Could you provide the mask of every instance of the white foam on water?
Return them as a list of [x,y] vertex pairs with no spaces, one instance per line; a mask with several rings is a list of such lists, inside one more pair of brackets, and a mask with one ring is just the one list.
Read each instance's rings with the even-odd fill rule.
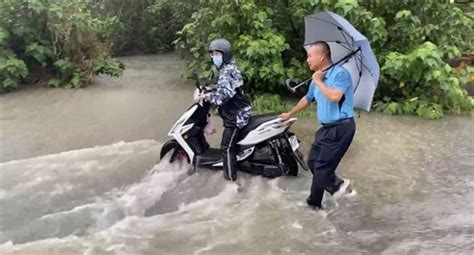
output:
[[132,215],[143,216],[146,210],[152,207],[161,197],[164,192],[174,187],[183,176],[185,176],[188,168],[187,164],[182,165],[176,164],[169,164],[167,161],[169,156],[165,158],[162,164],[156,165],[149,175],[141,181],[129,187],[127,191],[118,201],[121,205],[127,216]]
[[3,199],[5,199],[7,196],[8,192],[6,190],[0,189],[0,200]]
[[2,255],[7,254],[72,254],[81,254],[81,251],[85,250],[88,244],[82,242],[81,238],[74,236],[69,236],[61,238],[51,238],[27,243],[18,245],[14,244],[10,241],[0,244],[0,251]]
[[[60,239],[51,238],[19,245],[5,244],[0,246],[0,250],[23,252],[33,251],[58,253],[60,251],[72,251],[83,254],[138,254],[170,252],[180,254],[194,254],[219,253],[222,249],[243,244],[249,245],[247,249],[260,240],[263,242],[262,251],[271,245],[271,239],[275,238],[285,243],[284,247],[291,246],[291,238],[297,238],[310,242],[314,236],[310,237],[305,233],[308,229],[307,217],[314,223],[321,221],[321,217],[315,217],[314,212],[307,209],[306,204],[302,209],[286,200],[285,191],[279,187],[279,179],[270,180],[265,178],[240,175],[237,184],[224,181],[220,172],[189,176],[183,180],[179,173],[186,175],[186,168],[179,169],[172,174],[167,172],[173,169],[164,163],[160,166],[155,166],[154,170],[140,181],[124,189],[112,192],[117,200],[108,200],[109,214],[104,210],[103,215],[98,215],[99,219],[113,218],[114,209],[125,214],[82,237],[68,236]],[[159,202],[160,196],[178,183],[193,182],[193,178],[208,178],[212,181],[208,185],[224,182],[224,186],[219,186],[220,191],[215,196],[203,198],[180,205],[178,210],[143,218],[144,209]],[[282,215],[282,207],[285,214],[294,212],[303,213],[303,222],[300,215],[295,216],[299,219]],[[320,233],[323,237],[334,234],[334,228],[330,227],[326,232]],[[163,188],[155,188],[151,185],[158,182]],[[269,224],[276,226],[267,230]],[[201,187],[196,186],[196,193]],[[147,189],[153,189],[148,194]]]
[[37,176],[33,179],[27,182],[21,183],[17,185],[15,185],[12,189],[12,193],[23,193],[36,188],[36,187],[40,186],[45,183],[51,182],[55,180],[54,176]]
[[[155,215],[147,218],[137,217],[128,217],[101,233],[101,235],[111,237],[110,241],[116,242],[117,237],[136,238],[154,238],[161,233],[167,233],[171,231],[175,233],[182,233],[184,239],[191,234],[191,240],[198,243],[204,241],[205,245],[201,248],[196,250],[195,254],[210,250],[221,244],[237,243],[243,241],[251,236],[248,232],[251,225],[255,220],[252,215],[256,213],[257,208],[262,205],[262,201],[273,201],[277,204],[279,200],[274,200],[281,196],[282,190],[277,187],[277,181],[270,181],[266,179],[258,177],[252,177],[250,178],[241,178],[238,184],[227,182],[221,192],[216,196],[197,200],[190,203],[181,205],[177,211],[165,214]],[[212,236],[208,240],[208,235]],[[189,179],[186,181],[193,181]]]
[[41,218],[37,219],[41,221],[43,220],[50,220],[48,221],[54,220],[59,218],[63,218],[73,214],[83,214],[87,211],[91,212],[92,214],[94,210],[95,211],[102,209],[102,208],[101,204],[95,203],[90,203],[92,204],[88,204],[77,206],[75,207],[70,210],[57,212],[55,213],[48,214],[41,216]]
[[51,192],[50,195],[52,196],[61,195],[73,191],[75,187],[76,186],[70,183],[56,183],[58,184],[54,184],[54,188]]
[[297,229],[301,229],[304,227],[298,222],[300,221],[295,221],[292,225],[292,227]]
[[[185,178],[188,167],[187,163],[170,164],[167,157],[161,162],[154,166],[145,176],[133,183],[113,189],[104,193],[99,193],[94,197],[84,197],[84,201],[69,208],[65,208],[60,211],[45,211],[46,213],[18,228],[14,234],[23,236],[22,241],[29,236],[35,240],[42,236],[47,237],[43,240],[55,240],[47,232],[52,231],[56,228],[64,233],[75,234],[74,227],[87,228],[80,231],[92,234],[112,226],[117,222],[128,216],[143,216],[146,210],[157,204],[163,194]],[[31,159],[12,161],[0,165],[7,173],[19,168],[30,167],[34,168],[41,167],[41,169],[27,169],[23,177],[30,177],[30,181],[22,182],[9,188],[0,186],[0,199],[8,199],[12,201],[20,197],[25,197],[25,199],[38,198],[36,203],[42,203],[39,199],[57,200],[61,201],[73,194],[80,192],[86,179],[82,177],[81,182],[74,181],[67,176],[91,176],[85,172],[98,170],[101,165],[106,165],[108,173],[100,178],[114,178],[108,174],[112,174],[117,161],[127,162],[128,158],[124,155],[128,154],[135,160],[139,160],[141,156],[136,155],[144,154],[157,155],[154,150],[158,151],[156,142],[147,140],[130,143],[122,142],[108,146],[97,147],[61,153],[56,155],[49,155]],[[49,228],[43,228],[44,233],[39,236],[31,231],[46,223]],[[73,168],[73,175],[60,166],[67,165]],[[47,168],[51,165],[54,169]],[[6,248],[9,242],[5,242]],[[119,153],[119,157],[114,153]]]
[[25,159],[14,160],[2,163],[0,163],[0,166],[5,167],[21,163],[22,164],[26,164],[30,168],[42,167],[52,165],[49,163],[44,163],[50,160],[56,161],[59,158],[67,157],[65,158],[80,157],[88,157],[93,156],[97,153],[107,155],[123,155],[137,152],[136,148],[137,149],[144,148],[148,148],[157,145],[157,142],[154,140],[138,140],[140,141],[128,142],[121,141],[110,145],[96,146],[90,148],[86,148],[61,152],[60,153],[45,155],[37,157]]
[[172,188],[186,175],[187,164],[171,164],[167,162],[168,158],[165,158],[165,160],[159,164],[155,165],[148,175],[138,182],[121,189],[115,189],[108,193],[107,197],[97,197],[93,203],[77,206],[72,209],[42,216],[40,220],[53,220],[56,218],[63,218],[73,214],[78,216],[88,214],[95,218],[96,223],[88,231],[93,232],[110,226],[122,218],[128,216],[143,216],[146,210],[155,205],[160,199],[163,193]]
[[[27,193],[35,193],[39,191],[38,189],[46,189],[51,192],[50,187],[58,182],[75,177],[94,176],[104,168],[112,168],[123,163],[129,158],[123,155],[136,155],[150,153],[150,150],[155,150],[160,144],[153,140],[143,140],[128,143],[120,142],[111,145],[75,150],[37,157],[0,163],[0,171],[4,180],[0,182],[0,186],[7,193],[3,196],[10,198]],[[14,183],[6,183],[9,181]]]

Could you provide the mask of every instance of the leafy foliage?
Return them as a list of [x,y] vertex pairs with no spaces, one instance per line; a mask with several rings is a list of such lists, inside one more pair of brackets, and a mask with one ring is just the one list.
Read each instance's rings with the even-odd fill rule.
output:
[[178,34],[178,38],[175,42],[177,51],[189,61],[189,69],[200,69],[206,76],[211,75],[209,59],[206,48],[210,40],[221,37],[226,38],[233,43],[235,58],[246,79],[246,89],[255,92],[284,93],[283,81],[288,77],[303,80],[309,76],[309,72],[305,66],[305,53],[302,47],[304,36],[303,17],[318,11],[329,10],[344,16],[369,39],[382,69],[381,78],[374,102],[378,110],[391,114],[401,114],[412,113],[429,118],[440,118],[444,111],[471,111],[474,107],[472,98],[468,96],[461,83],[467,78],[454,75],[452,69],[443,62],[448,59],[460,56],[460,52],[473,52],[473,20],[467,16],[453,4],[424,1],[394,0],[279,0],[275,1],[255,0],[213,0],[199,2],[200,7]]
[[[433,119],[441,117],[445,112],[473,111],[474,107],[473,99],[465,91],[464,84],[473,80],[473,68],[468,66],[452,69],[444,62],[465,53],[474,53],[474,22],[471,16],[447,1],[371,0],[139,0],[2,0],[0,4],[0,67],[1,90],[13,90],[21,82],[46,83],[53,87],[79,87],[90,82],[95,75],[100,73],[117,76],[122,73],[124,65],[110,60],[109,51],[117,55],[161,52],[173,49],[188,61],[188,71],[196,69],[207,78],[212,77],[211,64],[206,45],[212,40],[223,37],[231,41],[237,64],[245,77],[246,90],[255,95],[265,93],[286,94],[284,83],[285,78],[304,80],[311,75],[305,64],[306,54],[302,46],[304,38],[304,16],[327,9],[345,17],[369,39],[382,70],[381,77],[374,101],[375,109],[390,114],[414,114]],[[273,96],[266,101],[274,101]]]
[[275,112],[279,113],[288,111],[292,107],[288,105],[286,101],[282,100],[281,100],[280,96],[276,95],[266,94],[261,94],[263,95],[259,95],[252,98],[252,107],[254,114],[261,114],[271,112]]
[[68,88],[77,88],[90,82],[95,75],[103,73],[120,75],[124,67],[111,61],[108,56],[109,51],[107,38],[109,38],[112,30],[117,23],[117,18],[99,18],[92,15],[92,0],[79,0],[75,1],[55,0],[5,0],[0,3],[0,11],[2,15],[0,19],[0,77],[3,82],[2,89],[8,91],[16,88],[20,82],[45,83],[55,87],[64,86]]
[[154,0],[152,4],[147,9],[147,13],[153,17],[153,19],[157,21],[151,29],[154,40],[161,50],[173,50],[173,46],[172,42],[177,39],[177,34],[191,18],[192,14],[198,10],[200,0],[175,1],[165,0]]
[[174,15],[182,12],[171,13],[169,9],[169,5],[174,6],[172,1],[138,0],[98,0],[93,6],[93,12],[96,16],[115,17],[118,21],[113,28],[110,40],[112,53],[116,55],[148,54],[172,50],[172,42],[176,37],[175,32],[182,28],[181,21]]
[[[265,93],[263,94],[255,95],[251,98],[252,100],[252,110],[254,114],[260,114],[272,112],[279,113],[290,111],[294,106],[297,102],[295,100],[287,98],[283,98],[275,94],[271,94]],[[300,111],[302,112],[297,113],[296,117],[309,116],[315,116],[314,108],[309,107],[304,111]]]
[[396,84],[399,86],[381,86],[379,89],[379,94],[387,95],[378,104],[379,109],[387,113],[392,114],[415,113],[421,116],[434,119],[442,116],[443,109],[457,112],[471,110],[473,106],[472,98],[467,97],[467,93],[461,85],[460,79],[452,75],[452,68],[442,61],[442,52],[437,46],[430,42],[426,42],[407,54],[403,54],[396,52],[392,52],[387,55],[385,63],[381,70],[384,74],[384,84]]

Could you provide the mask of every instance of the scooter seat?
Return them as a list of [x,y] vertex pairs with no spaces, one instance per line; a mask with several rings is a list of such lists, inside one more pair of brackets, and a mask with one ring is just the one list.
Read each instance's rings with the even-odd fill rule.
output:
[[269,113],[265,114],[252,116],[249,122],[241,131],[239,135],[239,140],[244,138],[248,133],[256,128],[263,123],[273,120],[277,118],[278,118],[278,113]]

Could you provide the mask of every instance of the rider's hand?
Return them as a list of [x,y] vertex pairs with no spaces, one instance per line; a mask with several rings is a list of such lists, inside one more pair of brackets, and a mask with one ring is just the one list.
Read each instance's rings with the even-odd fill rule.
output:
[[207,94],[201,93],[198,95],[198,99],[201,100],[205,100],[207,98],[206,95]]
[[287,113],[283,113],[279,115],[279,118],[283,121],[284,121],[288,120],[291,116],[291,115],[288,111]]

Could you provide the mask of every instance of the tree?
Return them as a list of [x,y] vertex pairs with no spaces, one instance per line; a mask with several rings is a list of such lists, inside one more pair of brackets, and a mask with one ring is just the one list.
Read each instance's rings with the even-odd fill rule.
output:
[[[189,69],[199,69],[204,76],[210,75],[210,63],[206,49],[207,44],[213,39],[220,37],[228,38],[233,44],[235,57],[246,79],[246,88],[254,92],[283,92],[283,81],[288,77],[303,80],[309,77],[302,46],[304,31],[303,17],[318,11],[330,10],[344,16],[365,35],[369,38],[382,69],[381,78],[374,102],[378,110],[391,114],[412,113],[429,118],[440,118],[444,111],[471,111],[474,107],[473,99],[468,96],[461,83],[462,77],[456,77],[451,68],[443,61],[460,55],[461,51],[472,51],[473,20],[465,15],[459,8],[449,3],[417,2],[405,0],[368,0],[359,2],[355,0],[283,0],[275,1],[253,0],[214,0],[200,2],[200,7],[178,34],[178,38],[175,42],[177,51],[189,61]],[[472,73],[472,69],[468,69],[464,73]]]

